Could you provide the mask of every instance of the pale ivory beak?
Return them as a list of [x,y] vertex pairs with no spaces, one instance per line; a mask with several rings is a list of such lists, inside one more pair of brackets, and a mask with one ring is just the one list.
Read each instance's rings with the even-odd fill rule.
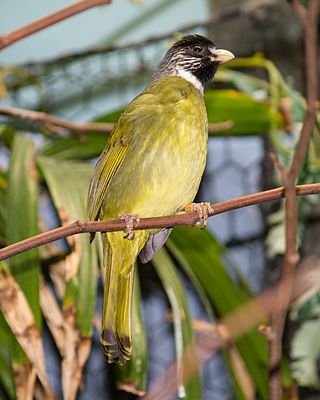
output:
[[235,56],[232,52],[224,49],[215,49],[213,53],[214,57],[214,61],[218,62],[221,64],[226,62],[236,57]]

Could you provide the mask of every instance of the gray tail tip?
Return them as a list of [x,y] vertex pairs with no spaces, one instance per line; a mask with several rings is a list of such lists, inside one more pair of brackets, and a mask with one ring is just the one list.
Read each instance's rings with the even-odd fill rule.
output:
[[102,331],[100,339],[103,350],[104,355],[108,363],[116,363],[122,365],[131,359],[132,352],[132,343],[130,338],[126,335],[119,335],[114,331],[110,329],[106,329]]

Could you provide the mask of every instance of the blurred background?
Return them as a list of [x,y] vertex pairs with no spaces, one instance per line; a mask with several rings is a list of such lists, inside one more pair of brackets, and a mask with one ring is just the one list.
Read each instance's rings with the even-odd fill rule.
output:
[[[197,199],[212,203],[278,186],[281,182],[268,156],[271,150],[287,165],[301,127],[305,106],[303,33],[299,20],[286,1],[258,0],[243,1],[221,0],[118,0],[108,6],[98,7],[73,17],[25,39],[0,52],[0,107],[15,107],[42,112],[78,123],[93,121],[104,123],[114,122],[121,111],[146,85],[155,67],[168,47],[184,33],[197,33],[209,36],[219,48],[229,49],[238,57],[219,72],[204,95],[210,123],[223,125],[210,132],[207,167]],[[195,320],[213,324],[279,278],[284,248],[283,206],[279,201],[229,212],[210,218],[207,231],[176,228],[165,250],[151,263],[139,267],[135,296],[135,322],[138,327],[136,357],[128,368],[113,368],[105,364],[99,342],[99,329],[103,288],[99,271],[99,248],[89,246],[87,236],[54,243],[14,258],[2,266],[6,274],[10,271],[24,293],[41,335],[48,378],[58,398],[99,399],[135,399],[179,357],[199,332]],[[2,246],[85,216],[85,199],[92,166],[106,143],[108,133],[90,132],[75,133],[64,129],[55,133],[37,121],[0,116],[0,242]],[[204,399],[267,398],[267,348],[264,337],[254,329],[235,342],[236,354],[228,348],[209,357],[199,373],[186,385],[182,382],[173,398]],[[301,398],[318,398],[320,334],[318,291],[313,290],[296,303],[288,318],[285,339],[283,385],[291,393],[299,393]],[[19,365],[31,365],[26,351],[0,314],[0,393],[3,398],[15,398],[19,387]],[[64,0],[23,2],[6,0],[1,4],[0,35],[13,30],[72,3]],[[315,256],[315,263],[319,265],[319,197],[300,200],[300,241],[303,256]],[[319,125],[316,127],[300,183],[318,182],[320,174]],[[61,332],[60,343],[44,303],[49,301],[45,293],[56,303]],[[36,398],[44,398],[37,381],[32,392]],[[28,167],[31,162],[36,168],[36,179]],[[76,336],[72,342],[68,329],[72,329]],[[30,382],[30,371],[23,375]],[[65,350],[73,348],[73,357]]]

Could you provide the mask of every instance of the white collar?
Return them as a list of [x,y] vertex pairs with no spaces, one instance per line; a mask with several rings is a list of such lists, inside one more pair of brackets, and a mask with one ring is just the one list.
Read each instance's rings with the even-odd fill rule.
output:
[[182,78],[186,80],[192,84],[199,90],[202,95],[204,91],[204,88],[202,84],[198,78],[193,74],[189,71],[187,71],[181,68],[177,68],[179,69],[176,69],[176,74]]

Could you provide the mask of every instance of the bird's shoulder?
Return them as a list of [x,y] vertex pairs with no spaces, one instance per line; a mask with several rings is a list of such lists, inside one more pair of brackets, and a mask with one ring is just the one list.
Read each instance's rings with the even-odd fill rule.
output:
[[199,91],[191,84],[182,78],[173,76],[168,76],[160,79],[147,86],[145,90],[131,101],[120,116],[109,138],[108,146],[113,146],[117,144],[121,145],[125,145],[128,139],[132,137],[132,134],[136,129],[138,125],[150,124],[154,124],[154,119],[168,118],[166,112],[170,112],[171,117],[179,108],[186,109],[190,107],[197,107],[197,102],[204,107],[203,98]]
[[125,109],[118,120],[109,139],[109,146],[120,145],[125,145],[132,136],[139,126],[145,128],[149,125],[153,125],[156,121],[160,122],[163,119],[167,121],[171,118],[175,118],[175,114],[189,113],[195,110],[201,115],[205,113],[205,107],[202,94],[189,81],[177,76],[165,76],[149,84],[144,91],[132,100]]
[[147,101],[152,99],[154,103],[155,102],[161,103],[163,105],[168,105],[172,106],[172,103],[180,102],[191,98],[195,100],[197,99],[201,101],[203,100],[202,94],[195,88],[193,84],[182,78],[178,76],[165,76],[149,84],[139,97],[141,97],[141,101]]

